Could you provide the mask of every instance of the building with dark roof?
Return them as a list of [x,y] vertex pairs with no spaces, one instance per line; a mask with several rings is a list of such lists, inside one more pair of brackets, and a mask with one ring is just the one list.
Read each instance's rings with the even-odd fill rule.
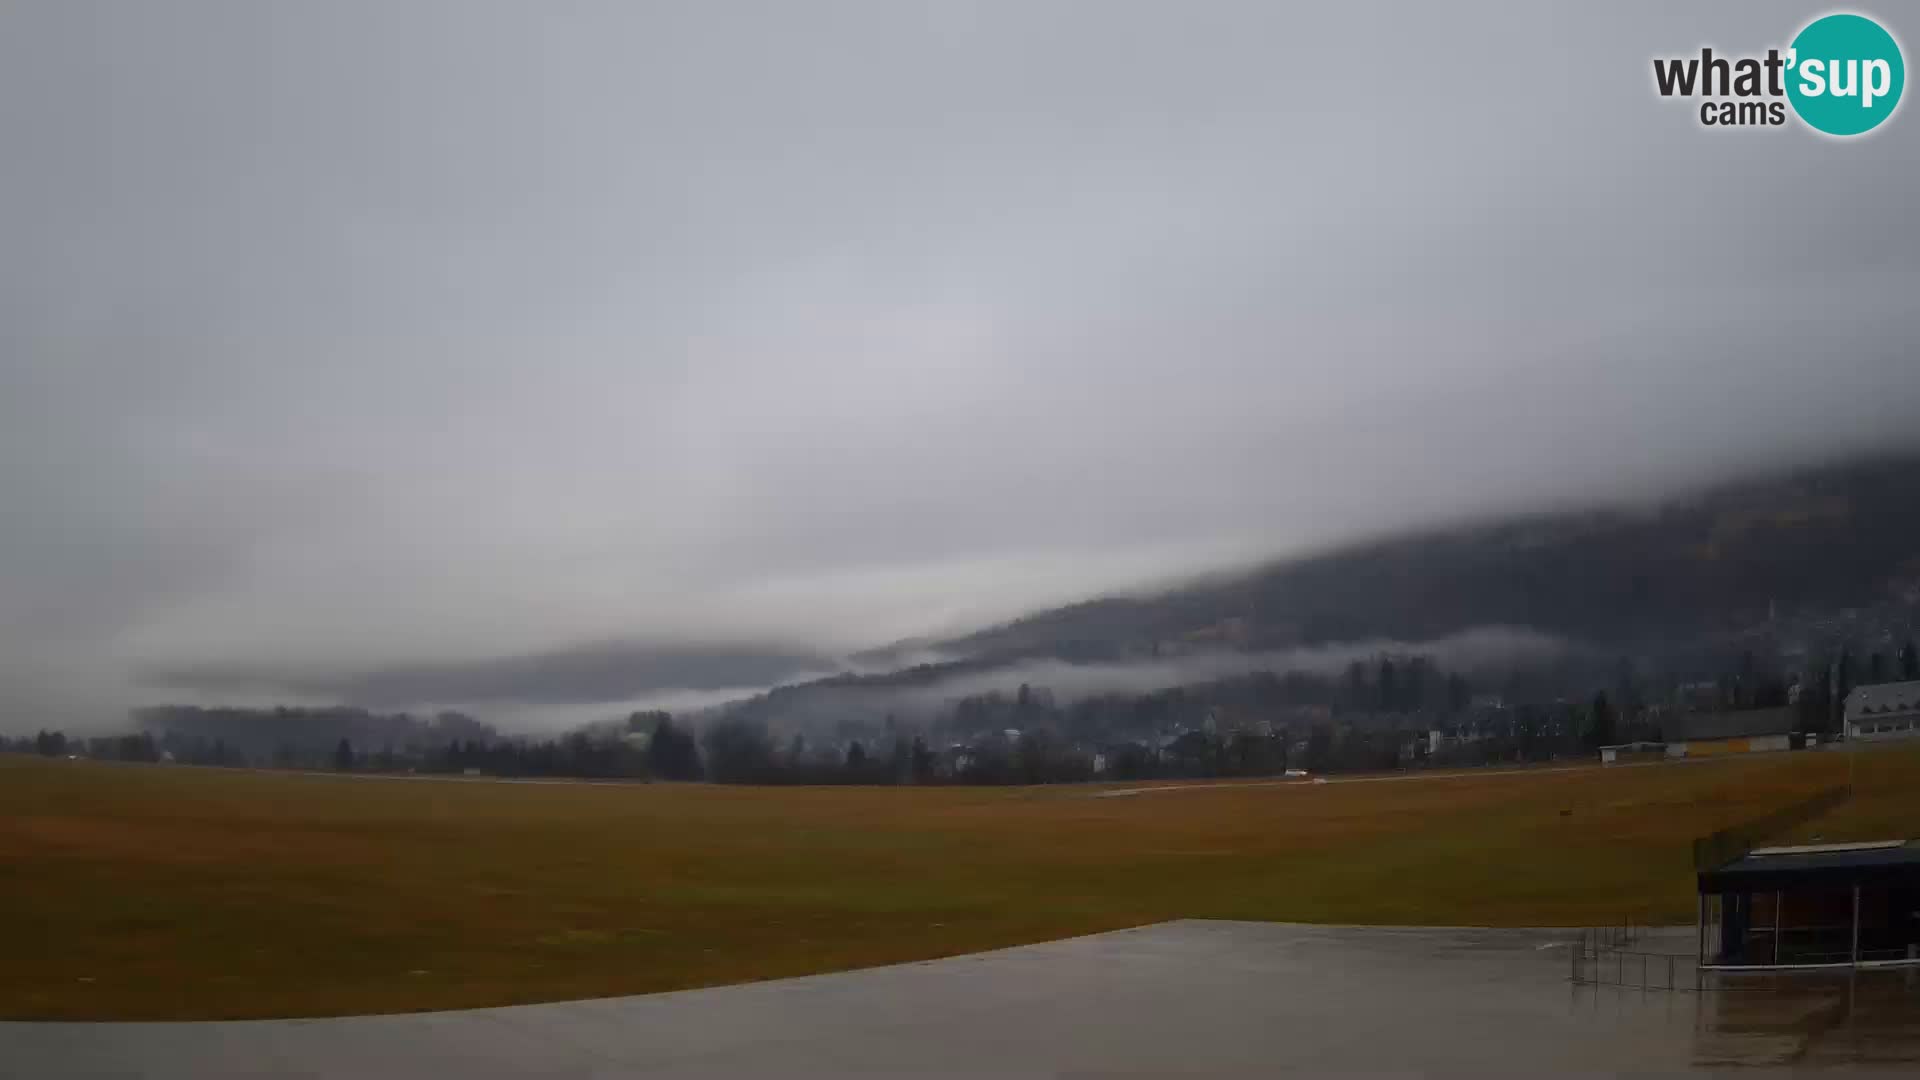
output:
[[1908,840],[1759,848],[1698,873],[1701,916],[1700,950],[1702,965],[1714,969],[1920,965],[1920,847]]
[[1676,718],[1668,735],[1666,753],[1671,757],[1693,757],[1723,754],[1791,749],[1797,716],[1795,709],[1789,706],[1771,708],[1729,711],[1685,713]]

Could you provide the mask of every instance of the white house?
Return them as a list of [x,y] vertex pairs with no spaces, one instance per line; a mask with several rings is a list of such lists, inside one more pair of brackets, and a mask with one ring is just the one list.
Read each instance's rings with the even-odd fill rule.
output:
[[1848,738],[1875,741],[1920,737],[1920,680],[1859,686],[1850,692],[1844,704],[1845,729]]

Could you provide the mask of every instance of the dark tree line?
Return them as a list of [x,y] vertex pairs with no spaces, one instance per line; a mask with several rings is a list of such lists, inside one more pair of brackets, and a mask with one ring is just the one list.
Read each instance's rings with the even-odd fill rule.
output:
[[69,736],[60,731],[43,729],[31,736],[9,737],[0,734],[0,753],[36,754],[48,757],[72,756],[114,761],[156,762],[161,760],[163,751],[158,741],[149,733],[128,734],[85,738]]
[[79,739],[52,730],[17,739],[0,738],[0,752],[34,753],[49,757],[72,756],[111,761],[166,762],[189,765],[399,773],[479,774],[507,777],[567,777],[597,779],[698,778],[697,754],[692,758],[694,775],[685,775],[692,737],[682,736],[664,719],[659,721],[668,732],[658,755],[651,752],[648,739],[579,731],[551,740],[484,738],[455,739],[439,745],[381,743],[370,749],[343,735],[325,749],[304,749],[296,742],[280,742],[262,759],[245,754],[223,738],[164,731]]
[[[305,769],[781,784],[1036,784],[1092,780],[1275,775],[1293,769],[1328,772],[1530,761],[1590,754],[1597,746],[1662,739],[1686,711],[1730,711],[1795,706],[1801,731],[1837,732],[1845,697],[1856,686],[1878,680],[1920,678],[1920,651],[1909,639],[1895,649],[1858,655],[1844,645],[1789,672],[1747,650],[1719,663],[1716,678],[1648,675],[1623,658],[1605,685],[1576,700],[1476,695],[1467,678],[1422,656],[1380,655],[1334,673],[1260,672],[1144,692],[1093,694],[1063,703],[1045,686],[963,696],[919,724],[842,718],[826,734],[774,733],[761,697],[689,727],[665,712],[647,712],[552,739],[502,738],[480,722],[451,713],[422,722],[400,715],[384,718],[356,710],[163,710],[187,730],[157,727],[155,710],[138,714],[148,729],[131,734],[80,739],[52,730],[0,741],[0,751],[125,761]],[[1517,676],[1504,686],[1508,694],[1526,695],[1528,682]],[[430,736],[450,730],[463,735],[435,741]],[[262,730],[243,729],[247,719],[262,720]]]
[[315,768],[331,767],[343,739],[360,755],[385,749],[399,757],[420,758],[427,749],[465,740],[495,741],[500,735],[490,726],[457,711],[442,711],[426,716],[403,712],[384,714],[351,707],[245,709],[168,705],[135,710],[131,715],[134,729],[152,734],[179,758],[217,743],[250,763]]
[[886,784],[931,782],[934,778],[934,757],[923,736],[898,731],[870,749],[866,741],[854,738],[843,747],[829,742],[811,743],[799,734],[782,745],[773,738],[765,724],[748,717],[725,717],[707,725],[699,738],[707,776],[715,782],[743,784]]

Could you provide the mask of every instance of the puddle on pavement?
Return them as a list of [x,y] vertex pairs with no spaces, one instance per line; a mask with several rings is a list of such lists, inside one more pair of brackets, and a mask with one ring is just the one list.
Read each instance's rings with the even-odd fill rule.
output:
[[1853,974],[1746,975],[1725,979],[1720,989],[1703,992],[1650,990],[1609,986],[1575,987],[1573,1009],[1614,1025],[1622,1038],[1672,1046],[1685,1040],[1692,1065],[1707,1068],[1750,1067],[1820,1068],[1824,1067],[1920,1065],[1920,971],[1863,971]]

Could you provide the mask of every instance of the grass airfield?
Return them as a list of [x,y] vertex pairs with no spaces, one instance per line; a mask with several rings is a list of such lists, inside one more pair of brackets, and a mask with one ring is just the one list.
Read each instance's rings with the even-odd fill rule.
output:
[[12,931],[0,969],[0,1019],[234,1019],[464,1008],[681,989],[917,960],[1183,918],[1406,925],[1534,926],[1693,920],[1690,839],[1855,777],[1856,800],[1795,834],[1832,840],[1920,834],[1920,751],[1887,747],[1863,753],[1799,752],[1628,768],[1562,767],[1313,783],[1189,785],[1103,798],[1132,786],[805,788],[528,783],[293,774],[0,757],[0,918]]

